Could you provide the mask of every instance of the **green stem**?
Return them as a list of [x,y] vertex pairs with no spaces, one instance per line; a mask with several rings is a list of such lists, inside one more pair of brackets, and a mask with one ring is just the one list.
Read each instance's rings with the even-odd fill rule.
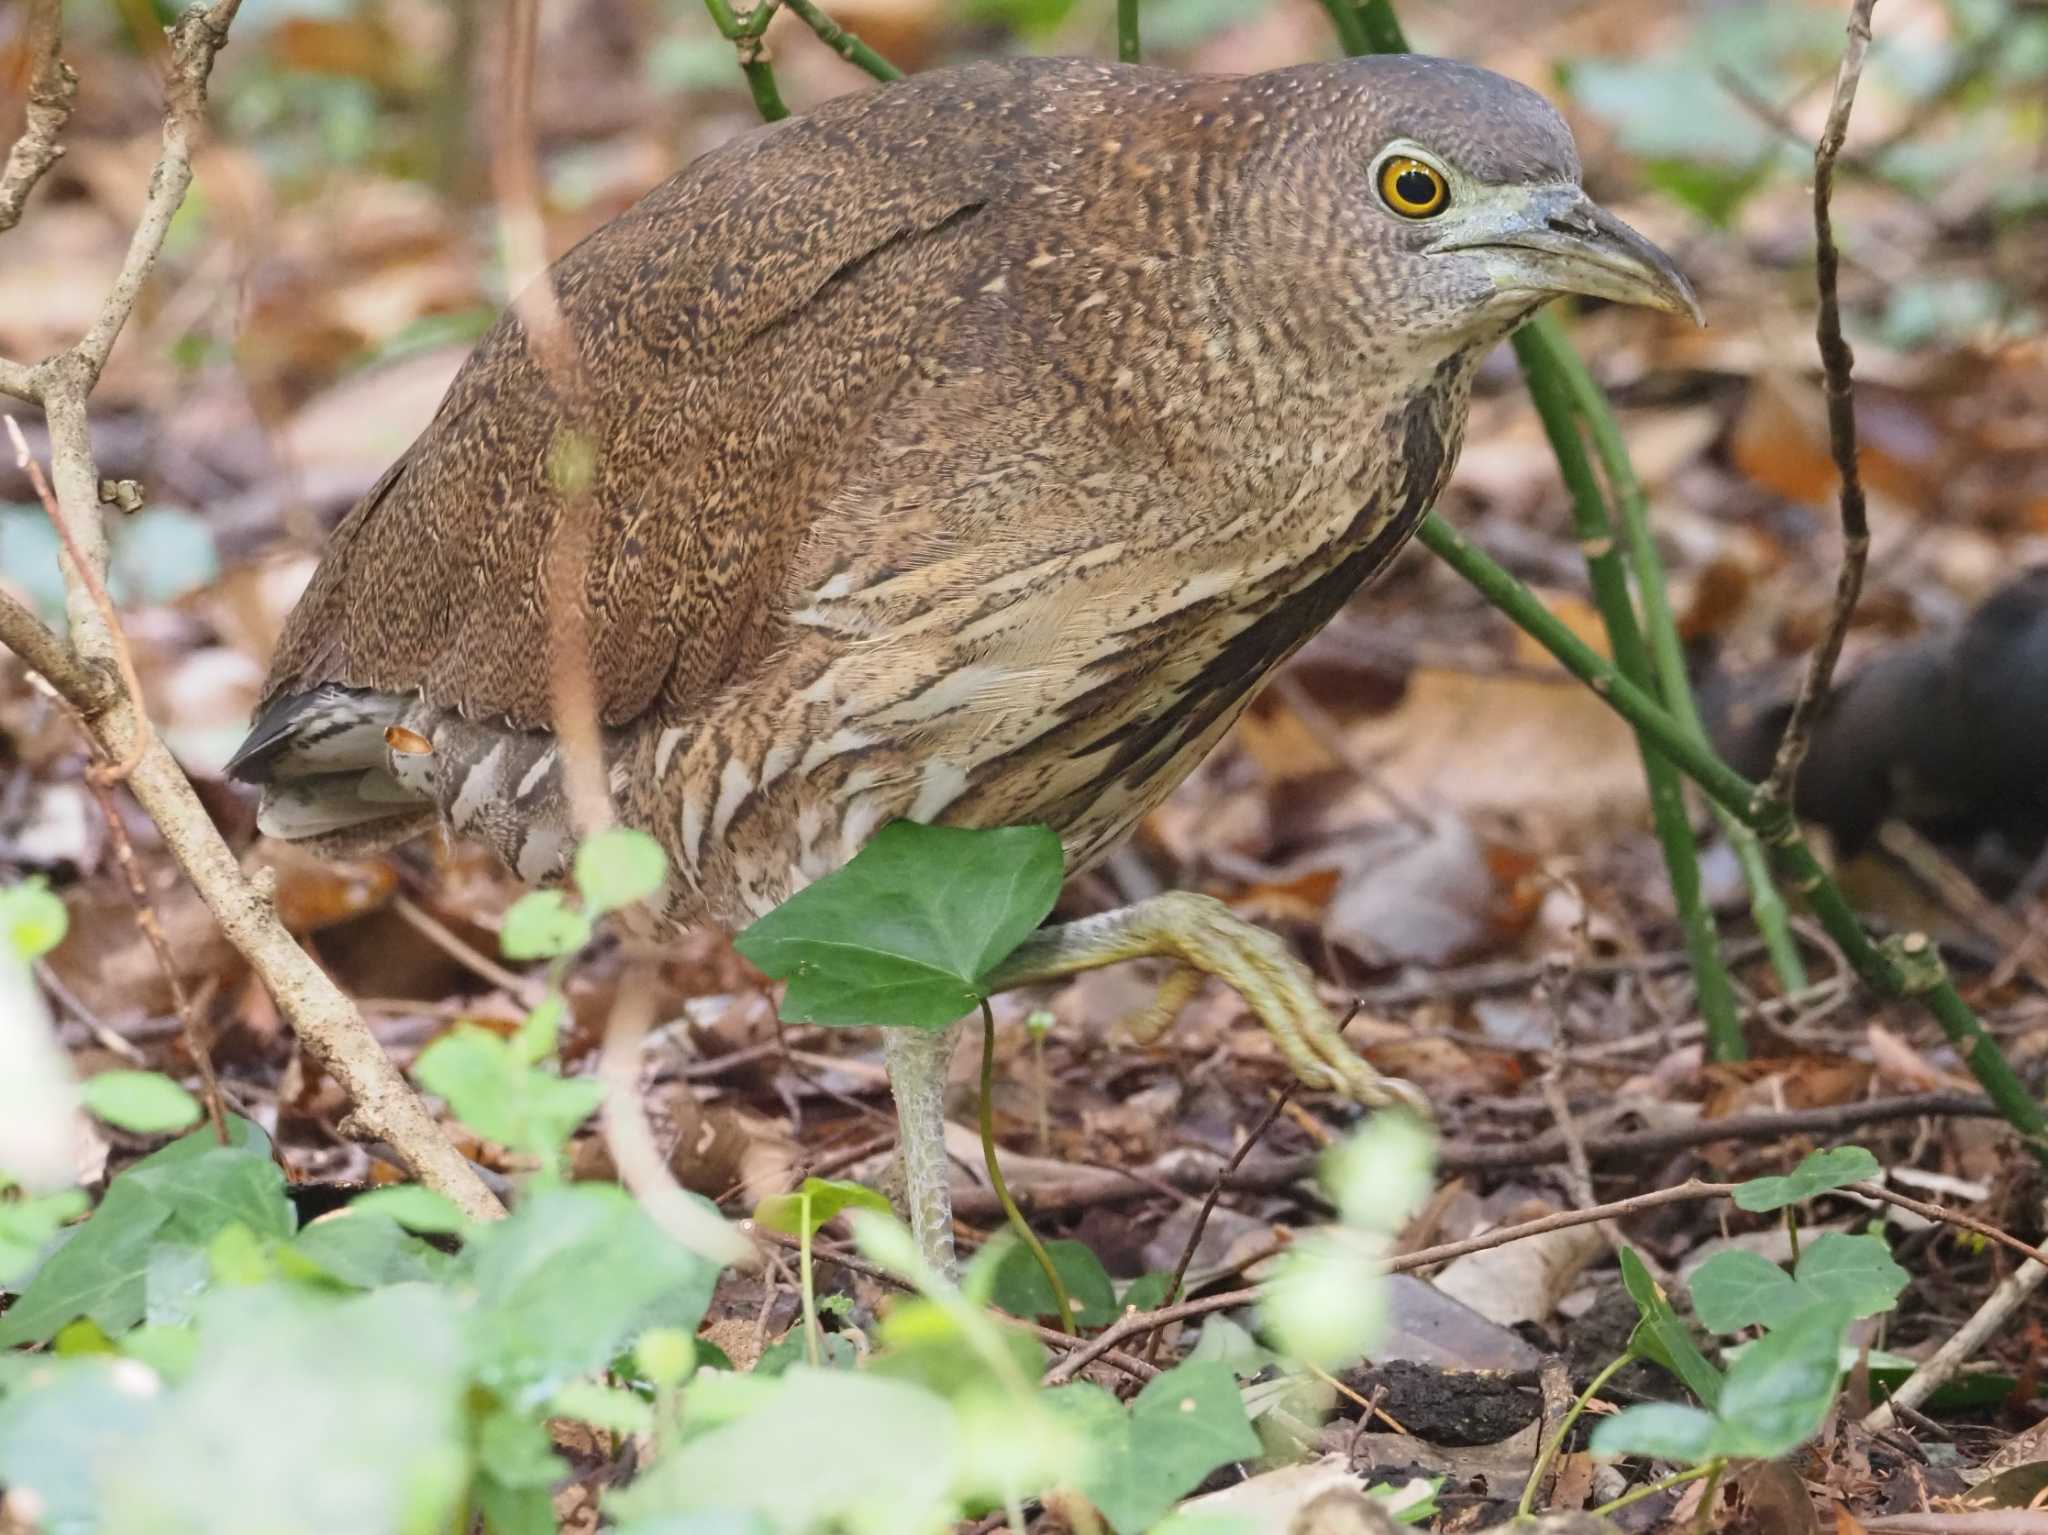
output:
[[1696,1535],[1709,1535],[1713,1528],[1713,1515],[1715,1503],[1726,1468],[1727,1461],[1723,1460],[1716,1463],[1705,1488],[1698,1509],[1697,1522],[1695,1526]]
[[2048,1120],[1946,974],[1937,950],[1921,936],[1880,945],[1872,941],[1840,891],[1816,861],[1785,806],[1763,803],[1759,789],[1684,730],[1657,702],[1583,642],[1516,579],[1433,513],[1421,525],[1418,538],[1628,721],[1656,741],[1657,747],[1710,797],[1757,833],[1791,890],[1805,899],[1865,985],[1884,998],[1917,1001],[1932,1014],[2003,1117],[2026,1139],[2033,1154],[2048,1166]]
[[[1656,690],[1651,666],[1605,500],[1585,448],[1568,380],[1556,357],[1567,348],[1546,315],[1522,330],[1514,339],[1528,387],[1570,495],[1576,533],[1615,661],[1622,675],[1647,693]],[[1637,733],[1653,818],[1690,959],[1712,1058],[1738,1060],[1745,1054],[1736,991],[1721,956],[1713,916],[1704,899],[1695,841],[1679,772],[1647,734]]]
[[777,0],[762,0],[743,17],[733,10],[729,0],[704,0],[708,12],[721,36],[733,44],[739,65],[746,80],[757,111],[764,121],[773,122],[789,116],[788,108],[781,98],[777,81],[761,40],[776,8]]
[[1381,53],[1405,53],[1411,50],[1390,0],[1359,0],[1356,10],[1360,27],[1368,45],[1362,51]]
[[807,24],[816,36],[836,53],[877,80],[885,83],[902,78],[902,72],[866,43],[837,24],[811,0],[782,0],[783,4]]
[[[1684,728],[1701,742],[1708,740],[1691,686],[1661,558],[1651,533],[1647,499],[1612,410],[1589,369],[1546,315],[1532,328],[1551,368],[1563,377],[1603,467],[1629,552],[1662,700]],[[1784,901],[1771,874],[1768,858],[1754,833],[1718,805],[1712,807],[1744,873],[1754,917],[1783,992],[1790,996],[1809,984]]]
[[984,1021],[984,1036],[980,1083],[979,1127],[985,1163],[991,1184],[1011,1228],[1028,1247],[1048,1281],[1058,1306],[1062,1329],[1068,1336],[1079,1336],[1069,1296],[1051,1258],[1013,1200],[1001,1173],[994,1139],[992,1097],[995,1044],[993,1013],[986,999],[981,1004]]
[[1138,0],[1117,0],[1117,44],[1119,61],[1126,63],[1137,63],[1141,56],[1141,45],[1138,12]]
[[1357,8],[1348,0],[1321,0],[1344,51],[1349,55],[1356,56],[1384,50],[1376,49]]
[[806,1338],[806,1351],[809,1364],[815,1368],[821,1364],[821,1342],[815,1300],[812,1253],[813,1227],[811,1216],[812,1193],[806,1188],[800,1193],[799,1225],[800,1281]]
[[1653,1495],[1701,1478],[1713,1477],[1717,1482],[1726,1462],[1718,1458],[1666,1477],[1656,1482],[1640,1486],[1591,1511],[1594,1517],[1606,1516]]
[[1787,1204],[1784,1208],[1784,1218],[1789,1244],[1791,1265],[1796,1269],[1799,1261],[1800,1253],[1798,1226],[1794,1211],[1795,1207]]
[[1518,1503],[1517,1518],[1528,1518],[1533,1512],[1535,1496],[1548,1471],[1550,1465],[1562,1448],[1572,1427],[1601,1389],[1618,1373],[1636,1360],[1636,1355],[1632,1351],[1624,1353],[1598,1372],[1572,1403],[1549,1444],[1538,1457]]

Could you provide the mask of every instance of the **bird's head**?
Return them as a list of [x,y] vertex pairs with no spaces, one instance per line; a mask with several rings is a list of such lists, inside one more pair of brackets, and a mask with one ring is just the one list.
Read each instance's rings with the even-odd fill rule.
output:
[[1255,240],[1274,237],[1311,257],[1326,275],[1335,266],[1354,321],[1370,335],[1438,339],[1457,349],[1499,337],[1551,298],[1573,293],[1703,319],[1693,289],[1668,256],[1584,193],[1573,135],[1556,110],[1535,91],[1490,71],[1425,56],[1388,54],[1247,77],[1248,109],[1270,122],[1262,166],[1245,188],[1259,208],[1246,232]]

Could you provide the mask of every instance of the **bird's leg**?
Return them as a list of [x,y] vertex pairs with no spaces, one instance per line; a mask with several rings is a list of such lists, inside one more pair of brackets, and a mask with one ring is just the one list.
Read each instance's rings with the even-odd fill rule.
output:
[[1141,1043],[1157,1037],[1210,974],[1230,984],[1273,1036],[1285,1060],[1305,1085],[1334,1090],[1372,1107],[1403,1105],[1429,1118],[1428,1102],[1410,1084],[1381,1076],[1344,1042],[1335,1022],[1318,998],[1310,972],[1276,936],[1238,917],[1214,898],[1175,891],[1106,913],[1041,929],[1003,961],[988,984],[993,991],[1061,977],[1133,958],[1158,957],[1179,961],[1162,986],[1156,1000],[1130,1023]]
[[950,1279],[957,1275],[949,1183],[949,1165],[945,1142],[944,1094],[951,1061],[960,1037],[961,1026],[958,1022],[936,1032],[906,1027],[884,1030],[884,1059],[897,1109],[899,1129],[898,1160],[903,1181],[903,1205],[920,1252],[940,1273]]

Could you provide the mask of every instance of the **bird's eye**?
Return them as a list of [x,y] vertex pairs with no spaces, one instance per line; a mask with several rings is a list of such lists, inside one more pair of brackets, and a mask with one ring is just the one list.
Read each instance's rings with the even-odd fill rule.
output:
[[1416,219],[1430,218],[1443,211],[1449,204],[1449,188],[1442,174],[1434,168],[1416,159],[1398,156],[1389,159],[1380,167],[1377,186],[1381,198],[1392,211],[1405,218]]

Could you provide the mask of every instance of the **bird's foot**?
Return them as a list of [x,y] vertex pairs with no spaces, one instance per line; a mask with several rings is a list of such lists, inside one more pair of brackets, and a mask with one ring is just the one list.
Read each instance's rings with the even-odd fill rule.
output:
[[1152,1003],[1128,1022],[1131,1033],[1142,1043],[1158,1038],[1210,975],[1230,984],[1271,1034],[1292,1071],[1310,1088],[1336,1091],[1370,1107],[1402,1106],[1427,1118],[1432,1116],[1426,1098],[1407,1082],[1381,1076],[1343,1040],[1339,1027],[1318,998],[1312,975],[1278,937],[1242,919],[1214,898],[1174,891],[1111,912],[1045,928],[1032,936],[998,968],[990,989],[1002,989],[1052,979],[1130,959],[1157,957],[1178,960]]

